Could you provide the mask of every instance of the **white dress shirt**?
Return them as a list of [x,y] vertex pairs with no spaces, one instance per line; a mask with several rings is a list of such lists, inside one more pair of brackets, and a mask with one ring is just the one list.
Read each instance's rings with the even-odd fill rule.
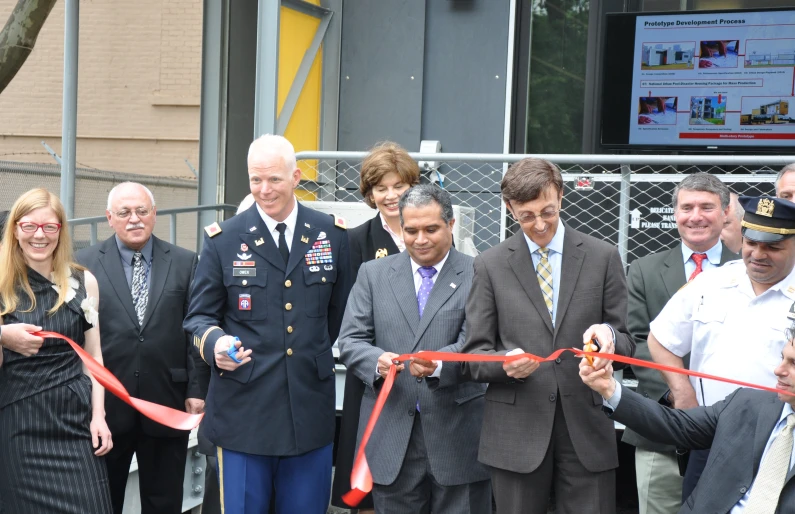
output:
[[403,238],[401,234],[396,234],[386,222],[382,214],[379,211],[379,217],[383,228],[390,236],[400,252],[403,252],[405,249],[405,243]]
[[[790,323],[787,316],[795,299],[795,271],[763,293],[757,296],[748,277],[743,260],[729,262],[718,268],[705,271],[676,293],[650,325],[650,330],[663,347],[680,357],[690,353],[690,369],[701,372],[774,387],[777,380],[772,370],[780,363],[782,350],[788,339],[786,333]],[[734,391],[739,386],[691,377],[690,379],[700,405],[712,405]],[[747,356],[739,360],[738,355]]]
[[[294,196],[294,204],[291,212],[283,222],[286,226],[285,235],[288,250],[290,250],[297,220],[298,204],[298,200]],[[275,228],[279,222],[267,215],[257,203],[256,207],[275,243],[278,249],[279,231]]]
[[[702,262],[702,271],[719,267],[722,253],[722,244],[719,239],[718,242],[711,248],[705,252],[704,252],[708,257]],[[700,252],[696,252],[689,248],[683,240],[682,242],[682,250],[685,273],[685,279],[689,278],[696,268],[696,264],[690,257],[695,253],[702,253]]]

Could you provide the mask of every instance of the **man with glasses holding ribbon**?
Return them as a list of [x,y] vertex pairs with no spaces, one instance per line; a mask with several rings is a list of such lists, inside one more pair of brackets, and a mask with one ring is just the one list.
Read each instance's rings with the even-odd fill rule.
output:
[[[115,234],[103,242],[78,252],[75,259],[96,275],[102,300],[99,310],[101,340],[105,366],[120,380],[132,396],[192,413],[203,412],[207,378],[200,380],[201,370],[206,378],[210,371],[203,362],[192,354],[190,340],[183,331],[182,322],[187,313],[190,288],[197,262],[196,253],[163,241],[152,234],[156,219],[155,199],[149,189],[138,183],[126,182],[116,186],[109,192],[106,216]],[[182,488],[189,433],[168,428],[146,418],[113,395],[105,395],[106,419],[114,439],[114,448],[106,457],[114,514],[122,513],[126,483],[133,454],[137,456],[142,514],[176,514],[182,512]]]
[[[545,357],[557,349],[578,346],[596,338],[603,354],[633,355],[635,345],[626,327],[627,291],[623,266],[616,247],[575,230],[560,219],[564,184],[560,170],[552,162],[528,157],[510,166],[500,185],[506,206],[522,228],[512,237],[475,258],[473,283],[466,308],[466,334],[465,353],[509,355],[526,352]],[[546,514],[550,494],[554,491],[558,512],[615,513],[615,473],[618,462],[614,425],[601,412],[602,398],[587,388],[578,377],[578,359],[566,352],[553,362],[541,364],[526,357],[506,364],[471,363],[466,366],[475,381],[488,382],[478,460],[491,467],[494,493],[499,514]],[[600,357],[593,364],[599,370],[609,363]]]

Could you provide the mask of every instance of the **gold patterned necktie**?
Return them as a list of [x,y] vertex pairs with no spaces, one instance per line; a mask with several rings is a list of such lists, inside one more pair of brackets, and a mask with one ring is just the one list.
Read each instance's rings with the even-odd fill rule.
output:
[[775,439],[762,462],[756,478],[753,483],[749,499],[744,512],[746,514],[771,514],[775,512],[789,469],[793,447],[793,426],[795,426],[795,414],[790,413],[786,419],[787,423]]
[[540,256],[539,262],[536,268],[538,282],[551,319],[553,311],[553,282],[551,266],[548,259],[549,249],[545,247],[537,249],[537,251]]

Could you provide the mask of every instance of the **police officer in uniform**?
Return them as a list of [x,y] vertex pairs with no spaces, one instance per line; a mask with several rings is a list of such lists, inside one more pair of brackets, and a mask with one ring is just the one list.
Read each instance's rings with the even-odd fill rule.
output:
[[256,204],[225,222],[208,226],[200,261],[196,273],[190,308],[183,327],[192,334],[196,349],[212,368],[204,421],[207,437],[216,447],[222,511],[229,514],[267,511],[274,493],[277,514],[298,513],[326,513],[330,495],[333,441],[335,426],[335,365],[331,347],[337,337],[351,284],[348,242],[343,219],[322,214],[299,204],[293,192],[301,180],[292,145],[281,136],[265,135],[251,143],[248,158],[249,184]]
[[[742,233],[743,237],[742,260],[729,262],[719,268],[704,271],[675,294],[650,326],[648,342],[653,361],[675,367],[683,367],[682,357],[690,352],[690,369],[772,387],[778,382],[772,370],[780,363],[782,349],[788,340],[786,332],[795,316],[795,221],[795,204],[779,198],[741,196],[739,201],[743,208]],[[677,410],[712,405],[728,396],[737,386],[721,382],[692,378],[676,373],[662,372],[671,392],[669,398]],[[710,450],[691,451],[683,489],[683,500],[686,501],[695,488]]]

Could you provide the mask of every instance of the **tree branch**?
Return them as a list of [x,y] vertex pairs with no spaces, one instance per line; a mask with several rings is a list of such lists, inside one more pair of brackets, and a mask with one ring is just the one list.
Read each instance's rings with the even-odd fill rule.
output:
[[22,66],[32,51],[40,31],[57,0],[18,0],[16,5],[0,34],[0,94],[6,88]]

